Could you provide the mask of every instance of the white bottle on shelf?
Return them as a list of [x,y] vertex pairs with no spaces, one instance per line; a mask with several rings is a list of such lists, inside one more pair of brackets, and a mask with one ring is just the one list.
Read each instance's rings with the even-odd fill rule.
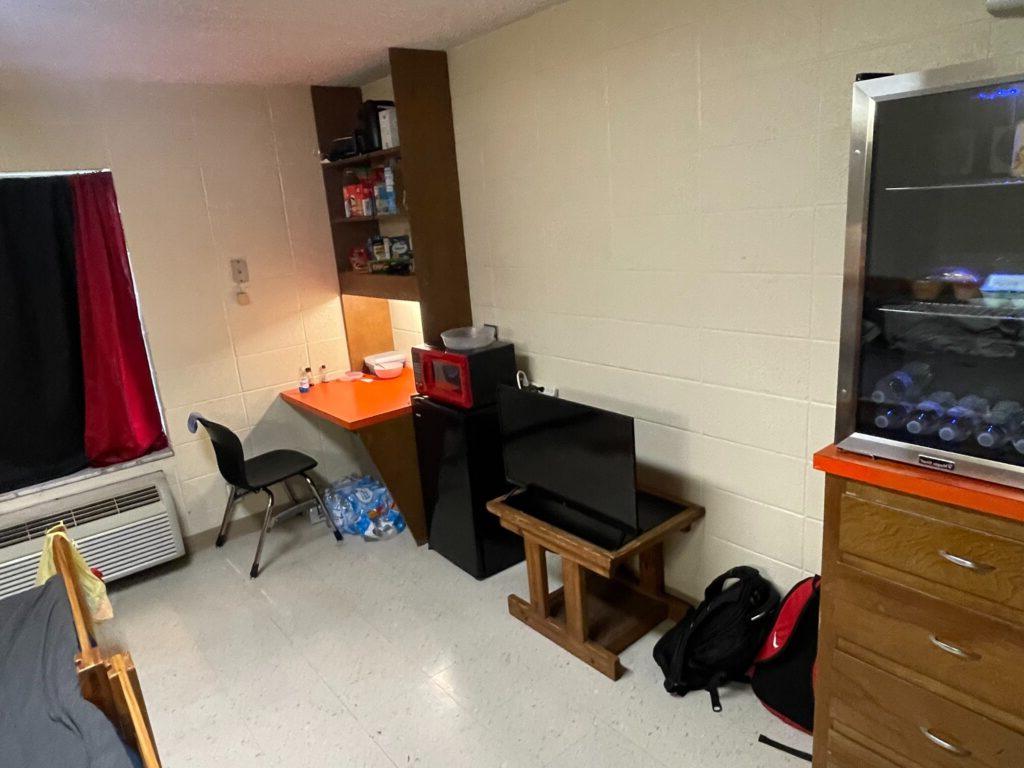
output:
[[975,434],[981,420],[989,410],[989,404],[987,400],[974,395],[967,395],[959,400],[956,405],[948,410],[938,433],[941,440],[948,443],[961,443],[968,439]]
[[298,384],[298,389],[300,393],[308,393],[310,390],[312,382],[311,381],[310,370],[308,367],[300,371],[300,374]]
[[903,403],[889,405],[883,405],[879,407],[874,418],[874,423],[878,428],[893,430],[902,428],[906,423],[912,412],[912,408],[909,404]]
[[876,403],[897,403],[912,400],[920,395],[933,378],[931,367],[927,363],[917,362],[910,362],[898,370],[892,372],[880,380],[875,386],[871,395],[871,400]]
[[910,434],[920,437],[928,436],[935,433],[941,425],[941,421],[947,410],[956,403],[956,397],[949,391],[938,391],[931,394],[915,406],[911,415],[906,424],[906,429]]
[[1003,400],[994,405],[985,418],[976,437],[978,444],[987,449],[996,450],[1000,449],[1008,443],[1020,437],[1017,429],[1024,415],[1020,403],[1015,401]]

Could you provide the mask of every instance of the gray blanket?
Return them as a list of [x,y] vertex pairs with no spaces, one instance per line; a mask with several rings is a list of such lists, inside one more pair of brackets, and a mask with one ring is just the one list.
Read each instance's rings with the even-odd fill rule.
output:
[[0,766],[9,768],[130,768],[132,761],[114,728],[101,711],[82,698],[73,659],[78,649],[69,602],[60,576],[55,576],[42,586],[0,601]]

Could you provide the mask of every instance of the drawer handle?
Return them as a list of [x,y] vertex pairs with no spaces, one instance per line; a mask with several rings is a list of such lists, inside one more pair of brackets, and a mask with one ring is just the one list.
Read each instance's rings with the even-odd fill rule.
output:
[[936,746],[949,753],[961,757],[966,757],[970,756],[971,752],[963,747],[951,742],[936,735],[928,728],[922,726],[920,729],[922,734],[932,743]]
[[979,573],[986,573],[994,570],[994,566],[976,562],[969,559],[951,553],[945,550],[939,550],[939,555],[949,562],[960,567]]
[[941,650],[952,655],[965,660],[974,661],[980,659],[980,655],[966,650],[957,646],[943,641],[933,634],[928,637],[932,644]]

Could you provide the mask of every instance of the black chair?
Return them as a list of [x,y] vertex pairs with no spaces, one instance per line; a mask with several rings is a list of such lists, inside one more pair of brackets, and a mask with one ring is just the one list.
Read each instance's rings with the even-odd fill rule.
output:
[[[332,530],[336,539],[340,541],[344,537],[334,526],[315,483],[307,473],[318,465],[312,457],[300,452],[291,450],[275,450],[245,460],[240,439],[227,427],[194,414],[189,417],[204,426],[212,442],[220,474],[230,484],[230,492],[216,544],[220,548],[225,542],[233,508],[239,499],[250,493],[266,493],[268,497],[265,515],[255,556],[250,572],[250,577],[255,578],[259,575],[261,554],[266,533],[272,526],[276,518],[273,512],[274,497],[270,487],[278,483],[283,484],[294,505],[287,509],[293,509],[298,503],[286,480],[300,475],[308,485],[328,527]],[[289,510],[282,510],[279,515]]]

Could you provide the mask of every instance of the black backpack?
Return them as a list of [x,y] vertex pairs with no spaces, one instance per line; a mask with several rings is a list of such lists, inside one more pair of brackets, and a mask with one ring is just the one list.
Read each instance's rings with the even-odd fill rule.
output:
[[[683,619],[656,643],[653,655],[665,676],[664,686],[669,693],[681,696],[692,690],[707,690],[710,694],[714,711],[722,711],[717,687],[728,681],[748,681],[747,673],[773,624],[780,600],[779,592],[753,567],[741,566],[732,569],[716,578],[706,589],[704,599],[698,606],[689,609]],[[726,581],[736,580],[726,588]]]

